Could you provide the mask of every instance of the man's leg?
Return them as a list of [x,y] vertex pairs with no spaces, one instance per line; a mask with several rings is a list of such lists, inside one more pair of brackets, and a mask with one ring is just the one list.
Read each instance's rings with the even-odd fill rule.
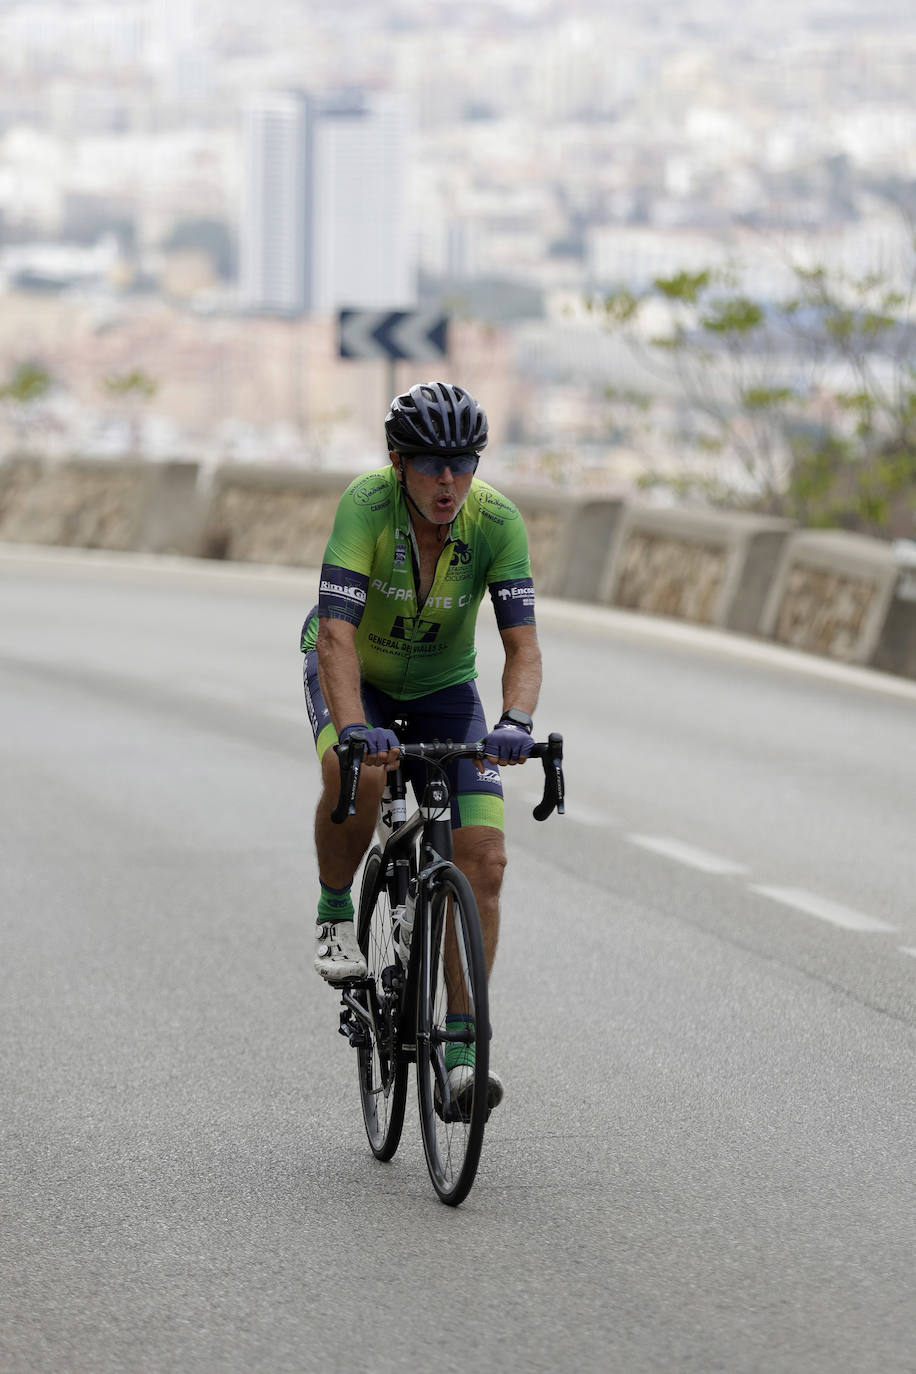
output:
[[[499,899],[506,862],[503,832],[491,825],[462,826],[453,832],[454,860],[471,885],[480,915],[488,979],[493,964],[499,932]],[[467,1004],[462,967],[452,930],[446,934],[445,967],[449,1009],[448,1022],[457,1030],[464,1024],[473,1025],[472,1010]],[[446,1047],[445,1059],[451,1091],[460,1104],[469,1093],[474,1080],[473,1048],[453,1043]],[[488,1109],[496,1107],[503,1097],[503,1085],[491,1067],[487,1087]]]
[[453,832],[454,860],[471,885],[477,904],[481,922],[488,977],[492,968],[498,940],[500,911],[499,903],[504,871],[507,863],[503,831],[490,826],[472,825],[461,827]]
[[364,767],[361,771],[355,813],[338,826],[332,822],[331,813],[337,805],[340,786],[340,772],[337,756],[333,748],[327,748],[321,760],[323,786],[315,816],[315,840],[321,891],[318,914],[315,967],[329,982],[338,982],[350,977],[364,976],[366,969],[365,960],[357,945],[351,888],[354,875],[371,841],[380,798],[386,776],[384,769]]
[[356,802],[356,813],[339,825],[332,822],[331,815],[338,802],[340,787],[340,770],[337,755],[333,748],[327,748],[321,761],[323,787],[316,811],[315,822],[315,840],[320,880],[330,888],[340,889],[349,886],[371,841],[386,774],[383,768],[362,768]]
[[[364,767],[357,796],[357,811],[340,826],[330,820],[339,796],[340,773],[337,755],[332,747],[337,738],[320,684],[317,651],[312,647],[306,649],[303,664],[303,680],[306,703],[322,771],[322,791],[316,811],[314,831],[320,883],[315,965],[318,972],[331,982],[364,975],[367,966],[356,939],[351,885],[357,868],[371,840],[374,821],[385,778],[384,769]],[[309,615],[303,628],[302,645],[313,643],[317,620],[316,607]]]

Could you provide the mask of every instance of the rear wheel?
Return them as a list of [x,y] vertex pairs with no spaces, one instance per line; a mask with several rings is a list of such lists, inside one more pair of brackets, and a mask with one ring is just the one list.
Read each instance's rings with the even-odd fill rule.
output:
[[488,1109],[489,1023],[486,970],[479,917],[473,893],[465,877],[451,864],[439,870],[437,887],[432,896],[428,922],[415,923],[414,940],[422,938],[417,1005],[417,1078],[422,1138],[431,1180],[440,1198],[449,1205],[458,1205],[469,1193],[478,1167]]
[[375,846],[366,859],[361,887],[357,931],[358,942],[367,960],[368,974],[366,984],[354,990],[354,995],[368,1013],[370,1025],[364,1025],[365,1034],[357,1047],[360,1096],[366,1132],[372,1152],[380,1161],[392,1158],[400,1141],[406,1105],[408,1066],[398,1053],[397,1018],[400,1001],[401,975],[394,947],[389,891],[383,875],[381,850]]

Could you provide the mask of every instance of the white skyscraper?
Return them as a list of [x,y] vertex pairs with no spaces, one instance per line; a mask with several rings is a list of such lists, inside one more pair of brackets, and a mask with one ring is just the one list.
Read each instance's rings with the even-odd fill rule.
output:
[[251,310],[296,315],[310,308],[308,268],[311,256],[311,217],[309,211],[309,177],[311,166],[311,111],[307,98],[300,92],[276,92],[252,98],[243,114],[243,173],[239,244],[240,293],[243,306]]
[[407,208],[407,115],[400,97],[392,95],[355,96],[319,106],[300,93],[280,93],[257,98],[245,109],[243,199],[240,232],[240,285],[243,304],[249,309],[289,313],[331,313],[341,307],[376,309],[411,307],[416,301],[415,249]]
[[315,312],[326,313],[342,307],[382,309],[416,304],[415,250],[408,209],[409,166],[407,118],[403,100],[395,94],[381,94],[324,111],[316,124],[313,187],[314,227],[312,273],[312,299]]

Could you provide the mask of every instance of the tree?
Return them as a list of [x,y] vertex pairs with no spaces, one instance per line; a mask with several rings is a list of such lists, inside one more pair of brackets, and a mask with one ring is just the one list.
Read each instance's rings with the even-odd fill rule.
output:
[[22,445],[27,425],[34,415],[37,404],[47,396],[54,384],[53,375],[37,360],[27,360],[16,365],[7,383],[0,385],[0,400],[12,403],[14,425],[18,444]]
[[[619,290],[602,303],[607,326],[624,334],[649,367],[675,376],[692,408],[706,422],[702,432],[703,463],[697,451],[675,479],[650,474],[647,483],[662,482],[715,503],[743,506],[795,518],[805,524],[839,526],[882,535],[909,533],[916,510],[916,329],[910,321],[916,283],[916,256],[907,288],[900,291],[881,273],[858,277],[792,265],[793,293],[772,305],[743,294],[734,271],[712,269],[657,279],[641,295]],[[642,326],[650,304],[666,316],[664,331],[649,337]]]
[[142,409],[155,395],[158,389],[156,382],[142,369],[136,368],[120,373],[111,373],[103,379],[102,386],[118,403],[125,413],[129,431],[129,446],[132,453],[138,454],[142,446]]

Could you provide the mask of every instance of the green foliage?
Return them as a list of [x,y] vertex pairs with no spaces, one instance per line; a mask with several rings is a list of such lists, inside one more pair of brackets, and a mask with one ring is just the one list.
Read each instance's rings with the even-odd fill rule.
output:
[[[727,270],[683,271],[658,280],[640,297],[624,289],[606,299],[607,327],[622,332],[650,369],[674,374],[692,411],[708,423],[691,436],[680,476],[649,474],[646,487],[664,486],[679,497],[749,506],[823,527],[839,526],[880,535],[913,535],[916,506],[916,371],[908,321],[916,294],[916,240],[908,292],[875,271],[856,278],[818,266],[793,266],[794,286],[784,301],[764,305],[742,293]],[[744,470],[741,484],[720,482],[690,469],[689,450],[708,459],[716,453]],[[665,305],[671,321],[665,332],[648,339],[639,327],[642,309],[654,300]]]
[[620,291],[606,296],[604,303],[604,308],[608,323],[612,326],[623,326],[634,320],[640,309],[641,300],[628,291]]
[[750,386],[744,389],[742,396],[743,403],[748,411],[765,411],[772,410],[785,405],[795,398],[795,394],[791,388],[781,387]]
[[659,295],[669,300],[695,306],[714,280],[712,270],[704,270],[698,273],[680,272],[669,278],[654,278],[653,286]]
[[158,389],[157,384],[150,376],[141,369],[134,369],[121,373],[111,373],[103,379],[102,385],[112,396],[128,398],[133,397],[142,400],[151,399],[156,393]]
[[738,296],[733,298],[716,301],[708,314],[701,317],[700,322],[703,329],[710,333],[724,335],[730,334],[747,335],[758,329],[764,320],[764,313],[762,308],[754,302],[744,297]]
[[43,365],[35,361],[25,361],[16,366],[8,383],[0,387],[0,399],[9,399],[21,405],[26,405],[43,397],[49,392],[53,384],[53,378]]

